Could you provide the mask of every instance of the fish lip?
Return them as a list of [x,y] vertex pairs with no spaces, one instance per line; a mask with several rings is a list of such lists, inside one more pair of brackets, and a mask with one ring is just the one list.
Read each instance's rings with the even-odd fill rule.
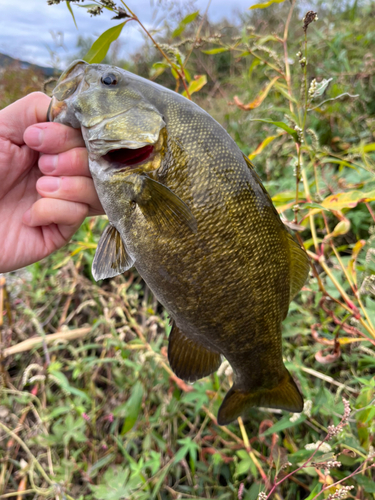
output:
[[53,96],[50,102],[47,112],[47,122],[54,122],[57,117],[59,116],[62,111],[66,110],[67,107],[65,102],[64,101],[60,101]]

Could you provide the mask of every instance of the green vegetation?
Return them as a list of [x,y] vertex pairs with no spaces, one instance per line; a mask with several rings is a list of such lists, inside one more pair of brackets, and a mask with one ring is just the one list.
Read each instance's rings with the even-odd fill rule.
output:
[[[255,165],[285,223],[297,232],[312,261],[311,277],[292,305],[283,326],[285,364],[300,385],[307,403],[301,416],[255,408],[228,428],[216,426],[215,414],[232,381],[229,368],[189,386],[172,374],[165,355],[170,321],[135,271],[95,284],[90,271],[96,245],[106,223],[105,218],[86,220],[69,246],[40,263],[0,278],[0,346],[3,359],[0,369],[0,497],[117,500],[212,498],[223,500],[304,500],[344,498],[375,499],[375,280],[375,79],[375,7],[371,1],[326,2],[312,7],[320,19],[307,25],[315,16],[298,11],[294,2],[274,0],[244,14],[240,26],[212,25],[191,10],[156,34],[159,50],[149,41],[126,67],[189,96],[223,124]],[[13,81],[17,88],[10,96],[13,100],[29,91],[30,77],[20,71],[0,75],[0,107],[8,104]],[[111,41],[107,34],[87,55],[90,61],[106,55]],[[114,9],[121,23],[138,21],[124,4],[123,11]],[[96,4],[113,8],[113,2],[103,1]]]

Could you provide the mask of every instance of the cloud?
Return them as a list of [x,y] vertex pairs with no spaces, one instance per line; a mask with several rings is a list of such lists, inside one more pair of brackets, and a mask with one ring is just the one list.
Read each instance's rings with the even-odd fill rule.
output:
[[[91,18],[84,8],[72,4],[73,9],[79,30],[76,29],[70,13],[64,1],[58,5],[48,6],[46,0],[24,0],[18,3],[16,7],[8,0],[0,0],[1,23],[0,38],[0,51],[14,57],[44,66],[52,66],[55,59],[55,65],[63,66],[74,56],[77,51],[76,45],[78,36],[87,37],[96,37],[109,28],[115,25],[116,21],[111,20],[113,13],[106,11],[100,16]],[[253,0],[212,0],[209,12],[209,18],[215,22],[224,17],[231,19],[233,9],[245,11]],[[144,39],[135,23],[129,22],[121,36],[121,40],[127,53],[134,53],[141,45]],[[133,2],[136,12],[147,26],[152,26],[154,14],[157,8],[156,3],[145,0],[138,0]],[[62,33],[64,45],[59,48],[51,33]],[[207,0],[196,0],[195,5],[203,14],[207,4]]]

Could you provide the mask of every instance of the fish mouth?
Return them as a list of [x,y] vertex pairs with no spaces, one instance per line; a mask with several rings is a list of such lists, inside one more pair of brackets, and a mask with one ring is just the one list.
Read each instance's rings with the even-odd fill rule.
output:
[[139,165],[149,161],[153,158],[154,154],[154,145],[148,145],[143,147],[135,149],[124,148],[111,150],[102,157],[109,163],[114,167],[120,169],[129,168],[133,168]]

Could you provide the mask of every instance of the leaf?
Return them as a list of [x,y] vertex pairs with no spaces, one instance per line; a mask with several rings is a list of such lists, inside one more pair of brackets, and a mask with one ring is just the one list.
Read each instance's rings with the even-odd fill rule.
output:
[[117,467],[113,468],[109,468],[105,473],[99,486],[89,485],[93,493],[93,497],[99,500],[119,500],[129,498],[130,493],[141,484],[141,480],[139,476],[138,477],[132,476],[129,478],[130,473],[128,469]]
[[123,435],[133,428],[140,412],[143,395],[143,387],[141,382],[137,381],[132,389],[131,395],[128,400],[125,404],[118,407],[113,411],[114,415],[121,415],[123,412],[125,415],[125,421],[121,431],[121,435]]
[[150,76],[153,78],[155,78],[162,74],[169,66],[169,64],[162,62],[157,62],[153,64],[153,65],[150,72]]
[[61,388],[61,389],[69,394],[74,395],[75,395],[89,403],[91,403],[91,398],[84,392],[76,388],[71,386],[67,378],[62,372],[49,369],[48,371],[50,375],[52,375],[54,379],[54,382],[58,384]]
[[374,152],[375,150],[375,143],[371,143],[369,144],[363,145],[349,149],[349,152],[352,153],[363,153]]
[[285,417],[261,434],[262,438],[264,436],[272,435],[274,433],[276,433],[286,429],[292,427],[299,425],[305,420],[306,420],[306,415],[305,415],[301,413],[300,417],[295,421],[290,421],[290,417]]
[[196,12],[189,14],[180,22],[178,26],[172,33],[172,38],[174,38],[182,34],[188,24],[195,20],[199,13],[199,11],[196,11]]
[[341,210],[344,208],[352,208],[356,207],[358,203],[363,202],[375,201],[375,189],[367,193],[356,190],[352,190],[354,191],[350,191],[329,196],[322,201],[321,205],[325,208],[336,211]]
[[279,92],[286,98],[290,101],[296,104],[297,104],[297,100],[292,96],[288,94],[287,87],[286,87],[277,82],[275,85],[275,89]]
[[217,48],[206,50],[201,51],[206,54],[211,54],[209,55],[216,54],[226,52],[230,49],[229,48],[221,47]]
[[275,3],[282,3],[286,0],[269,0],[268,2],[256,4],[251,7],[249,7],[249,10],[260,8],[266,8]]
[[353,248],[352,255],[352,256],[348,264],[348,272],[352,279],[355,285],[357,285],[356,269],[355,264],[359,254],[362,249],[366,244],[366,240],[361,240],[357,241]]
[[181,439],[180,440],[179,438],[178,443],[183,445],[174,456],[174,463],[178,463],[180,461],[189,453],[193,459],[194,463],[196,460],[197,452],[199,449],[199,445],[189,437]]
[[264,100],[267,96],[270,90],[279,78],[280,77],[274,77],[267,85],[257,96],[251,103],[245,105],[239,100],[237,96],[234,97],[234,100],[237,106],[244,110],[251,110],[256,108],[260,106],[260,105]]
[[301,208],[314,209],[325,210],[323,211],[328,211],[330,210],[317,203],[309,202],[304,204],[303,205]]
[[313,500],[316,496],[321,490],[323,486],[319,483],[317,483],[313,489],[310,494],[305,500]]
[[110,47],[111,43],[117,39],[121,33],[122,29],[128,21],[122,23],[107,30],[103,33],[99,37],[93,44],[83,59],[90,64],[99,63],[103,60],[107,53]]
[[296,131],[287,125],[283,122],[270,120],[268,119],[253,119],[250,121],[258,121],[260,122],[272,124],[284,130],[290,135],[293,137],[294,141],[298,143],[298,136]]
[[[206,75],[197,75],[194,80],[190,83],[188,88],[190,95],[191,95],[196,92],[197,92],[207,83],[207,79]],[[187,92],[185,91],[181,94],[186,97],[187,97]]]
[[367,493],[375,493],[375,482],[371,479],[365,476],[358,474],[356,476],[356,480],[359,485],[362,486]]
[[326,89],[333,78],[329,78],[331,79],[323,79],[321,82],[317,83],[316,82],[316,87],[314,92],[312,96],[310,97],[313,99],[322,95]]
[[66,3],[68,9],[72,17],[77,30],[78,30],[78,28],[75,18],[72,8],[70,4],[70,0],[67,0]]
[[269,144],[275,139],[285,134],[283,133],[278,134],[273,136],[270,136],[263,140],[253,152],[248,155],[248,158],[251,160],[256,156],[262,152],[265,147]]

